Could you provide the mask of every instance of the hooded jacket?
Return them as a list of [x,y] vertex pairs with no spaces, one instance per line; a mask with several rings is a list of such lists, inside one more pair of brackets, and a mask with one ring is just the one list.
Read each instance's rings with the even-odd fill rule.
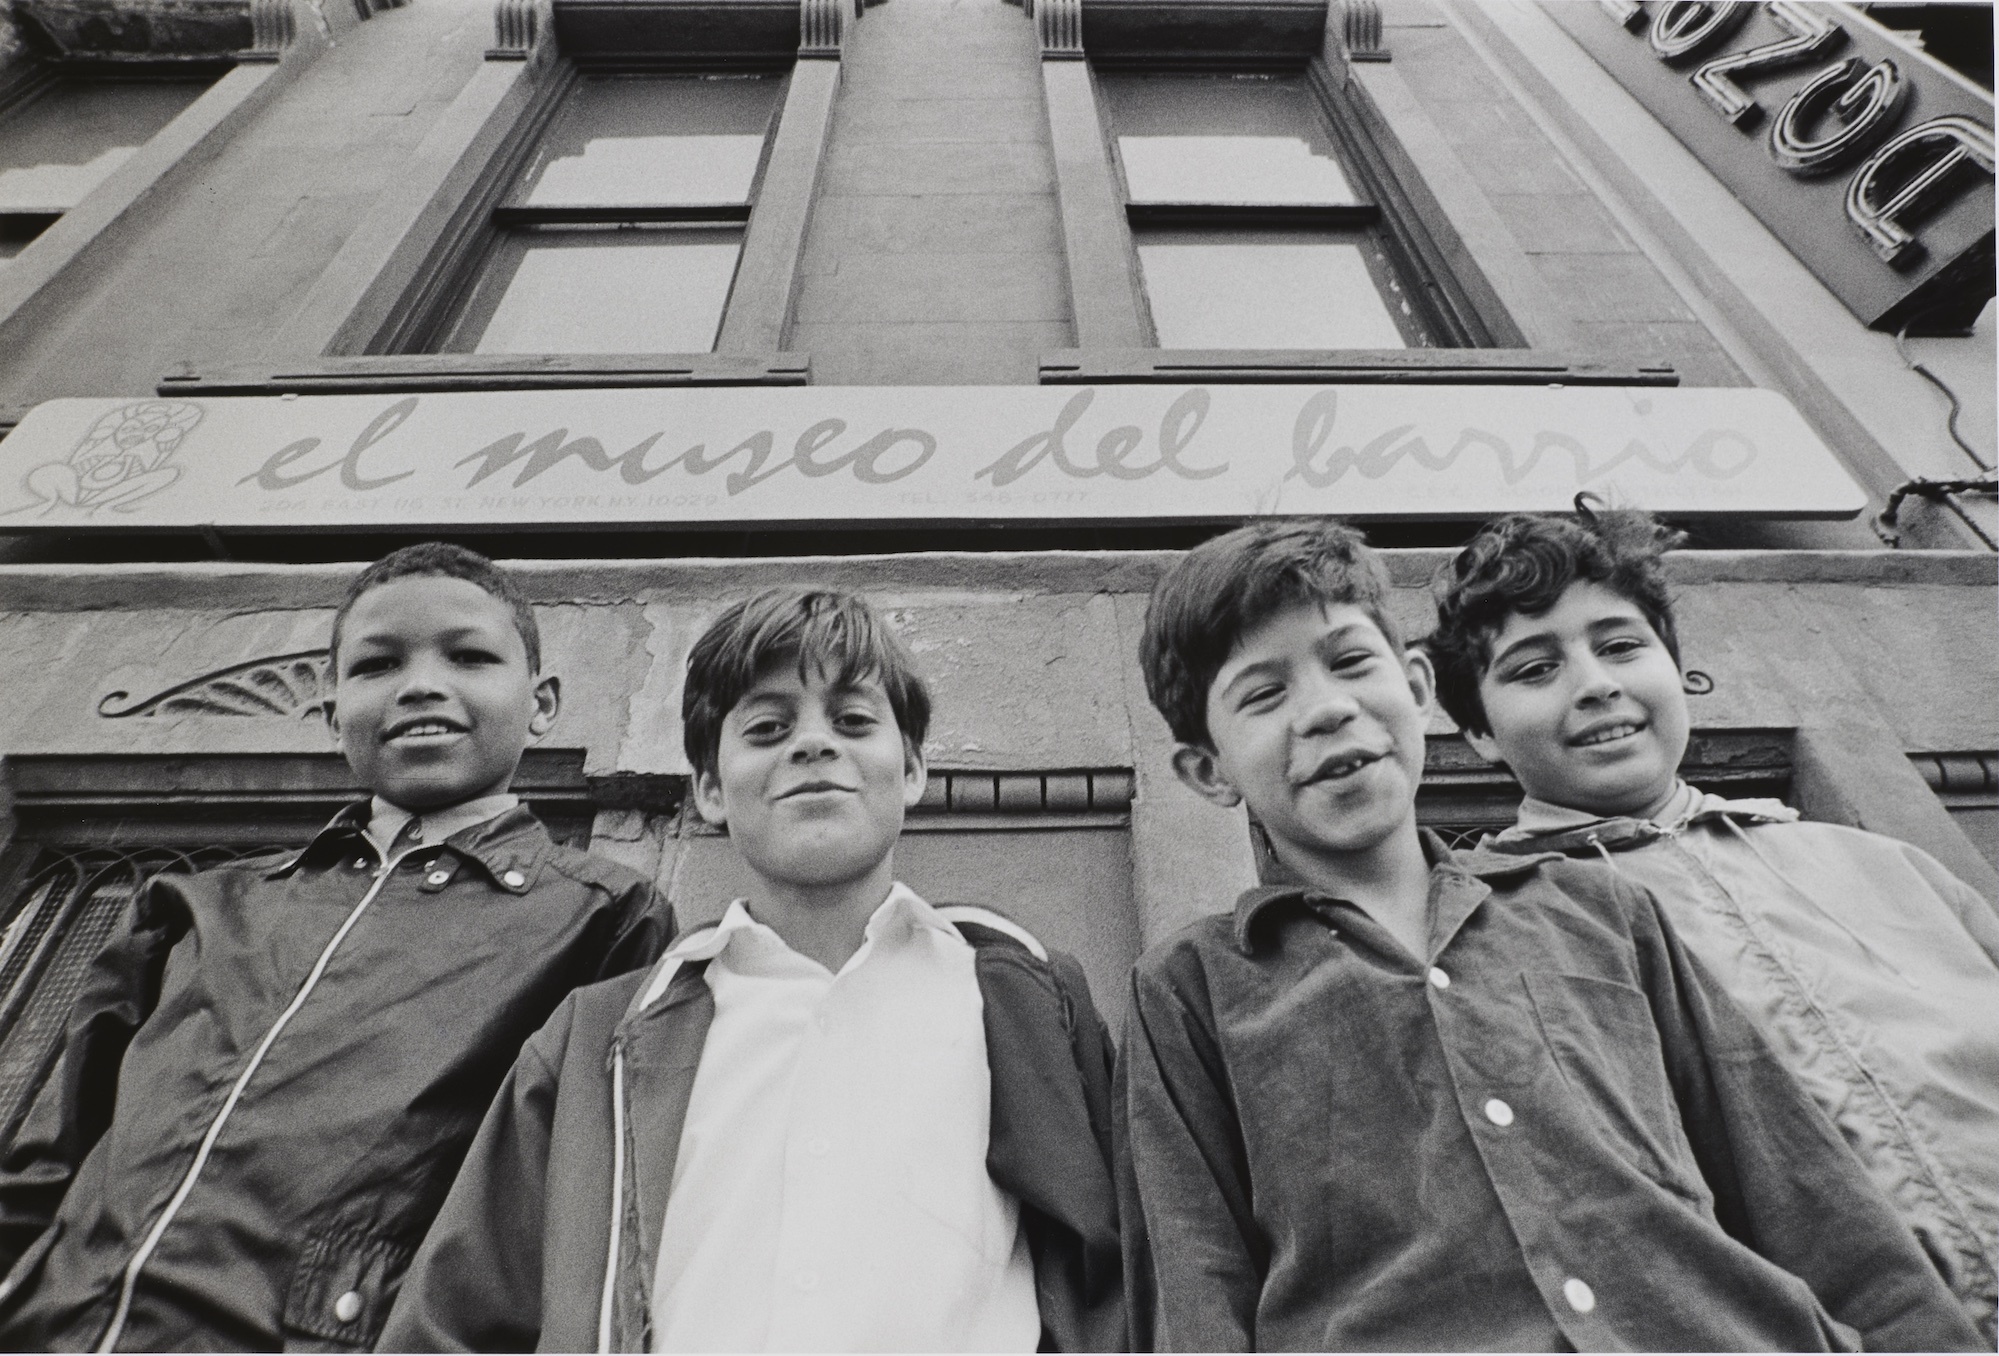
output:
[[13,1269],[0,1285],[0,1349],[363,1350],[373,1345],[405,1268],[515,1054],[575,986],[651,963],[672,932],[668,906],[635,872],[558,844],[524,807],[383,861],[364,834],[368,805],[347,808],[301,852],[152,880],[135,899],[129,921],[88,971],[56,1073],[0,1166],[0,1236]]
[[1906,843],[1843,826],[1800,821],[1796,811],[1773,800],[1725,800],[1684,785],[1657,820],[1601,819],[1529,799],[1516,825],[1483,845],[1509,854],[1554,851],[1602,863],[1655,894],[1686,945],[1753,1020],[1863,1159],[1991,1345],[1994,1339],[1995,1269],[1999,1267],[1999,912],[1925,853]]
[[[386,1351],[645,1351],[652,1345],[650,1303],[658,1244],[682,1130],[715,1004],[701,962],[668,956],[650,972],[591,986],[572,995],[521,1052],[407,1278],[381,1342]],[[973,945],[991,1075],[991,1116],[987,1168],[993,1182],[1016,1197],[1033,1262],[1044,1350],[1118,1351],[1126,1339],[1116,1198],[1110,1166],[1110,1044],[1078,964],[988,910],[940,905],[939,912]]]

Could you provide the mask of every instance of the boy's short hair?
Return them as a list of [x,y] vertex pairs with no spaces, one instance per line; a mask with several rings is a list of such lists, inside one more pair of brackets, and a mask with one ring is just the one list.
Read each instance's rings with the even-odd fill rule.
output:
[[1578,580],[1599,584],[1635,604],[1678,665],[1680,657],[1673,606],[1660,558],[1685,538],[1644,512],[1629,509],[1586,511],[1574,516],[1515,513],[1489,521],[1436,577],[1433,587],[1439,619],[1435,631],[1422,643],[1435,664],[1439,702],[1461,728],[1482,735],[1490,733],[1479,690],[1495,638],[1511,614],[1544,615]]
[[1357,531],[1335,520],[1322,519],[1259,521],[1214,538],[1190,550],[1156,585],[1147,608],[1140,658],[1149,697],[1179,742],[1212,748],[1206,712],[1210,686],[1244,635],[1286,608],[1300,604],[1353,605],[1363,610],[1398,653],[1406,646],[1388,608],[1391,586],[1385,567]]
[[364,593],[400,578],[430,576],[456,578],[470,582],[509,607],[515,627],[524,644],[530,673],[539,673],[541,656],[540,631],[527,596],[512,577],[484,555],[451,543],[430,541],[401,548],[371,563],[352,581],[334,616],[329,651],[329,666],[337,675],[337,656],[342,629],[349,613]]
[[715,771],[724,719],[774,663],[795,662],[802,682],[816,671],[837,685],[879,680],[904,739],[911,748],[921,748],[932,709],[929,691],[905,645],[862,598],[839,591],[771,588],[730,606],[708,628],[690,650],[682,699],[683,740],[687,757],[698,773]]

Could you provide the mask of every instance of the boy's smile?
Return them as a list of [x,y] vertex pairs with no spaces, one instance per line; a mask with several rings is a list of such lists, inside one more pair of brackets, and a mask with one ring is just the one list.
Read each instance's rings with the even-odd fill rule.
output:
[[1280,611],[1246,634],[1210,685],[1207,714],[1213,750],[1183,744],[1175,757],[1176,770],[1194,790],[1220,804],[1244,801],[1264,827],[1280,860],[1302,872],[1380,846],[1413,821],[1414,796],[1423,766],[1425,716],[1433,683],[1426,658],[1397,653],[1366,611],[1352,604],[1303,604]]
[[419,575],[395,578],[360,595],[346,619],[341,638],[330,721],[349,764],[368,789],[393,804],[415,811],[438,809],[507,790],[527,742],[552,726],[559,703],[556,679],[533,676],[510,607],[468,580],[445,576]]
[[882,683],[872,678],[838,685],[815,669],[802,679],[794,659],[771,663],[723,721],[714,770],[695,774],[696,809],[711,823],[727,826],[732,842],[752,868],[768,882],[807,887],[844,884],[877,872],[886,875],[907,807],[920,798],[926,780],[923,759],[905,741]]
[[1491,734],[1467,734],[1468,741],[1486,759],[1507,764],[1528,794],[1536,799],[1598,815],[1643,814],[1663,804],[1677,788],[1677,769],[1688,739],[1688,718],[1679,667],[1636,605],[1602,584],[1581,580],[1568,588],[1551,610],[1538,617],[1513,612],[1495,636],[1479,690]]

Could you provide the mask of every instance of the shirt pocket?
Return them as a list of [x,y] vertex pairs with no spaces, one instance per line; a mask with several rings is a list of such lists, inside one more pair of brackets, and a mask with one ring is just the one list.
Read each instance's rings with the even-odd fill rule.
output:
[[365,1350],[373,1347],[415,1249],[364,1230],[342,1229],[308,1235],[304,1242],[287,1292],[283,1323],[286,1350]]
[[1523,976],[1546,1047],[1586,1123],[1615,1154],[1655,1183],[1706,1209],[1712,1200],[1693,1167],[1649,1002],[1640,990],[1615,981],[1583,976],[1529,972]]

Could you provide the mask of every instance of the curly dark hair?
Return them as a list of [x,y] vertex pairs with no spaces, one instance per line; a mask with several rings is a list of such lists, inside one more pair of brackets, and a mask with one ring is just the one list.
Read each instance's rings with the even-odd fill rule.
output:
[[921,748],[931,713],[930,693],[906,646],[863,599],[840,591],[772,588],[729,606],[708,628],[690,650],[682,699],[683,741],[688,760],[698,772],[715,772],[723,721],[771,664],[795,662],[801,681],[818,672],[837,685],[875,679],[881,683],[902,736],[910,748]]
[[1683,541],[1684,535],[1659,523],[1648,513],[1628,509],[1584,511],[1576,515],[1511,514],[1489,521],[1438,574],[1432,585],[1439,619],[1435,630],[1422,643],[1434,662],[1440,704],[1462,729],[1481,735],[1491,733],[1478,689],[1495,639],[1510,615],[1543,616],[1574,582],[1597,583],[1635,604],[1678,665],[1680,654],[1672,601],[1660,557]]
[[1355,605],[1362,609],[1399,653],[1405,645],[1387,607],[1391,586],[1385,567],[1356,530],[1331,519],[1261,521],[1239,528],[1194,547],[1155,586],[1146,615],[1139,656],[1149,696],[1179,742],[1213,747],[1206,714],[1209,688],[1243,636],[1281,611],[1296,604]]
[[428,576],[458,578],[475,585],[511,609],[513,623],[524,644],[530,673],[539,673],[541,656],[540,632],[529,600],[517,581],[490,559],[474,551],[448,542],[430,541],[403,547],[371,563],[352,581],[334,616],[329,649],[329,667],[337,674],[337,657],[342,630],[349,614],[364,593],[401,578]]

